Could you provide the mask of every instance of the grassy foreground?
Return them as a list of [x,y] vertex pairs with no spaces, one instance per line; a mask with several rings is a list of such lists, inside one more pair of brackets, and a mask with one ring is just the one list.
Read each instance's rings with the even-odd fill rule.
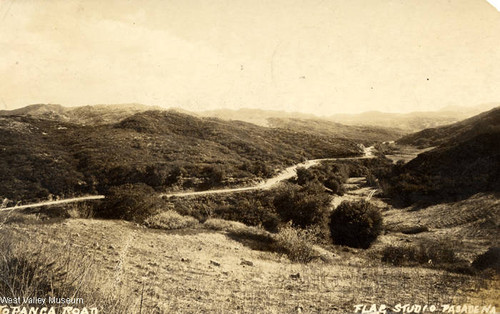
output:
[[[36,260],[44,265],[45,283],[58,283],[53,288],[55,293],[67,297],[78,296],[83,298],[87,307],[96,306],[106,313],[281,313],[352,312],[356,304],[386,304],[392,306],[399,304],[453,304],[498,305],[499,286],[497,278],[485,278],[424,267],[398,267],[380,262],[376,257],[382,246],[395,241],[404,242],[418,236],[393,233],[382,235],[373,247],[365,251],[332,246],[329,251],[317,247],[322,257],[307,264],[291,262],[286,256],[268,249],[250,232],[237,232],[245,225],[230,223],[214,222],[174,231],[150,229],[129,222],[109,220],[71,219],[47,223],[25,218],[2,225],[1,238],[3,244],[12,243],[11,250],[3,250],[3,259],[10,257],[25,257],[42,256]],[[7,272],[2,272],[3,282],[9,277]]]

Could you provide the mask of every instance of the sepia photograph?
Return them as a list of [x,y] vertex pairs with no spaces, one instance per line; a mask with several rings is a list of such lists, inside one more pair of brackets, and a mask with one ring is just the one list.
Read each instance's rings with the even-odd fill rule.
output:
[[500,313],[500,0],[0,0],[0,314],[324,313],[390,314],[395,313]]

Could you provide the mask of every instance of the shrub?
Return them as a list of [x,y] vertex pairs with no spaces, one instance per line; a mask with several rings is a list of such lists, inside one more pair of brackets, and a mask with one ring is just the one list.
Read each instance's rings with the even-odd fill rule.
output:
[[330,228],[332,239],[335,244],[345,245],[358,248],[368,248],[381,232],[383,223],[381,214],[377,208],[369,202],[362,201],[358,202],[343,202],[330,214]]
[[372,172],[368,170],[367,172],[368,172],[366,176],[366,183],[368,186],[375,187],[377,186],[377,180],[373,173]]
[[144,223],[147,227],[151,228],[169,230],[188,228],[196,226],[198,224],[198,220],[190,216],[183,216],[176,212],[172,210],[168,210],[149,217],[145,219]]
[[218,202],[219,202],[216,195],[205,195],[195,198],[172,198],[168,199],[169,205],[173,207],[170,208],[175,208],[175,211],[185,216],[190,216],[195,218],[200,221],[204,221],[213,215],[214,210],[219,206]]
[[325,182],[324,185],[331,190],[333,194],[337,194],[338,195],[343,196],[345,192],[345,190],[339,178],[331,177],[332,178],[328,178]]
[[207,189],[209,189],[216,186],[220,186],[226,177],[226,173],[223,167],[219,165],[215,165],[213,166],[209,166],[205,167],[202,171],[202,177],[203,175],[205,181],[202,185],[202,188]]
[[449,241],[443,241],[426,241],[422,242],[417,245],[412,245],[399,247],[395,246],[387,246],[382,252],[382,261],[397,266],[405,266],[422,265],[427,267],[438,268],[461,273],[471,273],[469,265],[466,261],[459,258],[457,256]]
[[283,221],[291,221],[293,225],[303,228],[314,225],[321,225],[325,223],[331,203],[331,196],[326,193],[323,186],[315,182],[311,182],[302,187],[291,184],[287,184],[278,191],[273,203],[278,213]]
[[204,223],[204,226],[209,229],[220,231],[236,232],[247,228],[249,227],[240,222],[221,219],[215,218],[209,218],[211,219],[207,219]]
[[156,201],[154,194],[154,190],[149,186],[142,183],[136,184],[127,184],[110,188],[101,208],[94,214],[99,217],[117,219],[121,219],[138,222],[142,223],[146,218],[158,212],[159,198]]
[[456,254],[451,245],[448,241],[427,241],[419,244],[418,248],[418,252],[417,261],[422,264],[426,263],[435,264],[449,264],[456,263],[458,260]]
[[406,246],[402,247],[398,246],[389,246],[384,248],[382,252],[382,257],[381,259],[383,262],[398,266],[406,265],[412,263],[416,263],[417,259],[417,255],[418,255],[416,247],[412,246]]
[[273,247],[276,252],[286,254],[291,261],[303,263],[307,263],[317,256],[312,244],[313,240],[313,236],[307,230],[295,228],[290,223],[279,229],[278,233],[273,236],[274,240]]
[[473,261],[472,266],[477,269],[480,270],[484,270],[489,268],[493,269],[496,273],[500,273],[500,247],[490,247],[486,252],[480,255]]
[[307,169],[303,167],[296,168],[297,176],[292,182],[302,186],[310,184],[321,184],[331,190],[333,194],[343,195],[345,192],[342,185],[349,177],[349,167],[344,164],[331,164],[326,162]]
[[302,185],[300,186],[307,184],[307,183],[318,179],[317,175],[310,169],[307,169],[303,167],[298,167],[296,170],[297,177],[296,180],[297,184]]
[[215,210],[214,214],[218,217],[228,220],[238,221],[250,226],[262,226],[267,230],[272,231],[276,231],[280,221],[274,208],[268,206],[264,206],[259,200],[248,198],[244,198],[233,205],[221,206]]

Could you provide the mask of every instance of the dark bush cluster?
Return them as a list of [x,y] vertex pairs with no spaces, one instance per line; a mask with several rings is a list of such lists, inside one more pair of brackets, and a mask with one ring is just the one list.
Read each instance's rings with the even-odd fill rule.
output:
[[297,175],[296,179],[292,179],[291,181],[299,185],[304,186],[308,184],[317,183],[321,184],[328,189],[330,193],[334,194],[343,195],[344,191],[342,184],[348,179],[350,170],[348,165],[342,164],[338,164],[330,162],[324,162],[319,165],[309,168],[299,167],[297,170]]
[[153,189],[149,186],[140,182],[139,184],[127,184],[110,188],[105,200],[100,208],[94,212],[97,217],[128,220],[129,221],[142,222],[148,217],[158,212],[160,202]]
[[258,199],[247,198],[243,198],[233,206],[229,205],[219,207],[213,212],[216,217],[228,220],[238,221],[250,226],[261,226],[270,231],[276,231],[280,222],[279,217],[274,209],[274,208],[266,206]]
[[322,225],[326,220],[331,204],[331,196],[325,193],[323,186],[316,182],[311,182],[303,186],[299,186],[291,184],[285,184],[276,191],[276,195],[274,199],[273,204],[282,221],[286,222],[291,221],[294,226],[305,228],[314,225]]
[[361,248],[368,248],[381,232],[382,228],[382,218],[378,209],[369,202],[344,202],[337,209],[330,213],[331,207],[331,196],[325,191],[324,186],[316,181],[306,183],[302,186],[291,183],[285,183],[272,190],[241,193],[234,195],[208,195],[201,198],[172,199],[171,207],[183,215],[187,215],[195,217],[201,221],[211,218],[218,218],[241,222],[251,226],[263,226],[267,231],[275,232],[281,227],[289,223],[291,228],[308,230],[309,234],[314,233],[315,241],[321,242],[333,240],[335,244],[346,245]]
[[480,270],[491,269],[497,273],[497,274],[500,273],[500,247],[490,247],[486,252],[480,255],[473,261],[472,266],[477,269]]
[[312,226],[326,226],[328,214],[331,205],[331,196],[327,193],[322,185],[317,182],[313,182],[302,186],[290,183],[285,183],[272,190],[255,191],[235,194],[207,195],[202,197],[190,198],[169,199],[171,207],[183,215],[189,215],[203,221],[209,218],[218,218],[242,222],[250,226],[261,226],[270,231],[276,231],[281,224],[291,222],[294,227],[305,228]]
[[343,202],[334,210],[330,213],[330,228],[332,239],[335,244],[344,245],[357,248],[368,248],[371,244],[378,236],[382,232],[383,222],[382,217],[379,210],[375,206],[368,202],[362,201],[357,202]]

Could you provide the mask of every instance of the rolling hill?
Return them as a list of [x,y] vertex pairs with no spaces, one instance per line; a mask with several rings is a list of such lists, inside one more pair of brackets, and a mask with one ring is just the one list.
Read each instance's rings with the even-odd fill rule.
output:
[[500,107],[495,108],[465,120],[452,124],[436,128],[426,129],[416,133],[405,136],[397,141],[400,144],[410,145],[424,147],[438,146],[442,144],[468,140],[480,134],[498,131],[500,128]]
[[297,132],[302,132],[314,134],[319,134],[325,136],[336,137],[350,139],[369,146],[375,142],[392,141],[406,133],[399,129],[386,127],[362,126],[346,125],[322,119],[279,118],[269,118],[268,120],[271,127],[279,128]]
[[315,115],[295,112],[290,112],[274,110],[251,109],[249,108],[242,108],[237,110],[225,109],[211,110],[196,112],[196,114],[205,117],[213,117],[218,118],[224,120],[236,120],[243,121],[251,123],[262,126],[271,126],[268,120],[275,118],[288,118],[311,119],[318,119],[319,117]]
[[[283,127],[293,129],[310,130],[309,126],[314,126],[315,130],[327,133],[343,134],[349,137],[353,135],[358,137],[361,132],[378,141],[396,138],[406,134],[419,131],[424,129],[437,127],[457,122],[468,118],[499,105],[494,103],[470,107],[449,106],[436,111],[401,113],[391,113],[376,111],[365,112],[357,114],[337,114],[330,116],[319,116],[311,114],[270,110],[252,109],[244,108],[236,110],[224,109],[197,112],[192,114],[205,117],[215,117],[225,120],[240,120],[263,126],[276,127]],[[383,138],[386,134],[390,137]]]
[[464,199],[478,192],[500,192],[500,107],[489,111],[463,121],[444,127],[425,130],[402,138],[398,143],[420,145],[438,145],[438,147],[421,154],[416,158],[406,164],[396,167],[388,181],[387,191],[389,195],[407,205],[417,202],[424,202],[434,203]]
[[123,119],[134,114],[151,110],[159,110],[162,108],[138,104],[95,105],[91,106],[67,107],[55,104],[34,104],[22,108],[11,110],[0,110],[0,116],[11,116],[15,115],[43,119],[87,125],[94,125],[114,123],[118,122]]
[[436,111],[401,113],[389,113],[377,111],[366,112],[358,114],[339,114],[329,117],[328,120],[341,123],[347,125],[372,126],[387,127],[397,128],[409,133],[416,132],[424,129],[433,128],[454,123],[471,117],[498,106],[498,103],[490,103],[477,106],[469,107],[449,106]]
[[354,141],[279,129],[266,128],[243,122],[196,117],[172,111],[146,111],[131,115],[115,123],[87,125],[63,122],[61,118],[39,118],[32,115],[13,115],[0,117],[0,197],[14,201],[44,199],[51,194],[59,196],[106,192],[109,187],[129,183],[145,183],[158,190],[175,189],[206,189],[216,186],[236,186],[273,175],[277,170],[306,159],[360,155],[362,151]]

